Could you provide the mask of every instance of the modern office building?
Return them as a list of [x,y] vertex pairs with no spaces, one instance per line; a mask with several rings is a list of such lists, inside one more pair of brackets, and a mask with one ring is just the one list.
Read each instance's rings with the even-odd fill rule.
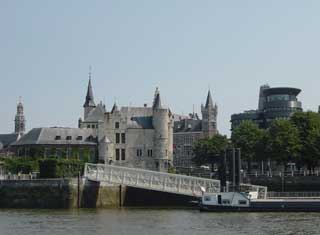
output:
[[264,85],[260,87],[259,99],[258,104],[258,109],[254,110],[244,111],[243,113],[235,114],[231,115],[231,128],[232,130],[238,126],[241,121],[248,120],[252,121],[257,124],[261,128],[267,128],[273,120],[278,119],[289,119],[292,115],[294,113],[298,111],[302,111],[302,105],[297,97],[301,90],[297,88],[283,87],[276,87],[272,88],[268,85]]

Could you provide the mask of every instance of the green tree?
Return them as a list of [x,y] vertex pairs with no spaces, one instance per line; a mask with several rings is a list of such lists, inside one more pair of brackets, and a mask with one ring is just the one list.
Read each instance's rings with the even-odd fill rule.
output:
[[301,151],[301,156],[298,162],[302,165],[306,165],[309,170],[313,170],[317,166],[319,165],[320,155],[320,114],[308,111],[310,112],[298,112],[293,115],[290,121],[297,127],[302,146]]
[[217,134],[210,138],[202,139],[201,139],[196,142],[193,147],[193,151],[195,156],[192,160],[194,162],[199,166],[205,164],[211,164],[213,170],[214,163],[217,162],[218,159],[222,152],[228,147],[229,143],[227,137],[219,134]]
[[264,129],[260,129],[256,124],[251,121],[242,121],[239,126],[234,129],[232,133],[231,138],[233,144],[235,148],[240,148],[241,150],[242,159],[248,162],[248,173],[252,172],[251,171],[251,162],[253,161],[262,160],[265,156],[261,153],[264,153],[266,131]]
[[281,164],[285,167],[288,162],[296,160],[296,159],[299,154],[301,147],[299,136],[299,132],[297,128],[288,120],[280,119],[273,121],[268,131],[270,148],[270,152],[272,160],[276,161]]

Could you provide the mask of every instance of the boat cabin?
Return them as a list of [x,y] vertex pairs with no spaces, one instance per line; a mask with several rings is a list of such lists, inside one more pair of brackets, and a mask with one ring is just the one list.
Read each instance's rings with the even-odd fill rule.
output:
[[202,205],[222,206],[243,207],[247,207],[250,205],[250,201],[251,199],[255,199],[259,196],[257,192],[251,192],[247,193],[241,192],[222,192],[220,193],[205,193],[202,198],[202,202],[201,200]]

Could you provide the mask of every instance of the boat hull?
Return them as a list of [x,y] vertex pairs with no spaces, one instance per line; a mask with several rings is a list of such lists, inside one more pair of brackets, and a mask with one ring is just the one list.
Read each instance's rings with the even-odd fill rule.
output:
[[251,202],[248,207],[216,205],[200,205],[200,211],[215,212],[320,212],[320,200],[315,201],[309,200],[311,201],[261,201]]

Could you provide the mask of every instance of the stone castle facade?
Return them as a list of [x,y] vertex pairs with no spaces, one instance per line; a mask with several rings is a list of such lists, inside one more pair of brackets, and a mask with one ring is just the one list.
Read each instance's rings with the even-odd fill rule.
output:
[[173,158],[175,167],[184,167],[188,168],[194,165],[191,159],[194,157],[193,150],[193,146],[196,141],[202,138],[209,138],[218,133],[217,127],[217,123],[218,107],[213,102],[210,90],[208,93],[205,105],[201,105],[202,120],[196,113],[189,114],[189,116],[180,116],[176,117],[174,124],[174,131],[173,135],[174,141],[174,153]]
[[167,171],[168,167],[172,164],[173,158],[173,116],[169,109],[162,106],[161,101],[160,92],[156,88],[152,108],[145,105],[141,107],[118,107],[116,103],[111,110],[107,111],[104,104],[100,103],[96,105],[94,100],[93,91],[90,77],[85,102],[83,106],[84,110],[83,120],[81,117],[78,122],[79,128],[86,129],[93,129],[98,145],[99,162],[124,166],[143,168],[152,170]]

